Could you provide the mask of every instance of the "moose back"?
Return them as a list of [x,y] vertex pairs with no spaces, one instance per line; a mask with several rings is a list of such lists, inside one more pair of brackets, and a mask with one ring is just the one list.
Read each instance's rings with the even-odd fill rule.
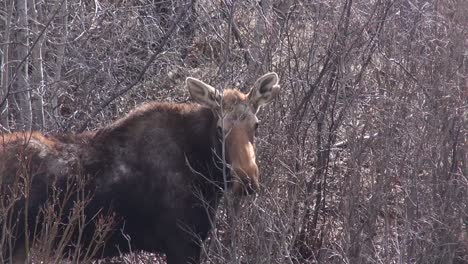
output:
[[211,228],[218,204],[225,190],[229,189],[238,195],[252,194],[260,189],[259,172],[255,158],[254,138],[259,124],[256,114],[260,107],[274,99],[279,92],[278,77],[276,73],[268,73],[258,79],[247,95],[237,90],[226,89],[222,93],[202,81],[187,77],[186,84],[191,97],[197,104],[149,103],[136,109],[126,116],[105,127],[92,132],[52,136],[45,136],[36,132],[26,132],[0,135],[0,199],[10,216],[0,218],[2,229],[3,234],[10,233],[11,249],[3,245],[2,254],[6,260],[11,255],[13,261],[24,261],[28,259],[26,248],[43,227],[46,203],[51,203],[52,197],[67,200],[62,207],[65,226],[78,202],[79,195],[66,196],[67,191],[74,186],[82,186],[82,198],[87,199],[83,212],[86,222],[80,241],[85,247],[94,241],[99,215],[112,215],[114,223],[97,257],[109,257],[136,250],[165,253],[169,264],[200,263],[201,245]]

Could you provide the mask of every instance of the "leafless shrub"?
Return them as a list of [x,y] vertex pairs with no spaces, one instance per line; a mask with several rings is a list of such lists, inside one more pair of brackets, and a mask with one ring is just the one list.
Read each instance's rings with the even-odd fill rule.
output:
[[[104,213],[97,214],[90,219],[85,212],[93,194],[88,186],[89,179],[78,171],[65,179],[58,178],[37,180],[37,171],[40,167],[32,165],[34,158],[28,150],[20,147],[18,153],[13,157],[7,157],[2,154],[2,159],[18,163],[16,175],[8,175],[9,171],[5,168],[1,168],[0,184],[1,188],[0,199],[0,224],[2,228],[2,235],[0,239],[0,262],[5,263],[9,261],[20,261],[24,258],[30,263],[57,263],[67,260],[73,262],[89,262],[98,256],[99,250],[103,248],[107,236],[113,227],[113,217]],[[44,180],[52,180],[50,186],[46,186]],[[4,142],[0,148],[8,148]],[[92,225],[92,233],[84,228],[89,229]],[[25,138],[26,143],[29,138]]]
[[[12,40],[22,43],[22,35],[17,28],[19,13],[11,0],[1,6],[2,40],[2,86],[0,100],[7,94],[7,104],[2,104],[1,131],[15,130],[21,122],[20,92],[42,86],[46,131],[75,130],[117,90],[134,82],[160,40],[184,4],[193,3],[164,48],[147,70],[142,81],[91,119],[90,128],[126,111],[142,101],[160,99],[182,102],[187,98],[182,89],[184,78],[189,75],[220,84],[221,89],[229,86],[247,90],[259,74],[273,70],[280,75],[282,96],[259,115],[262,120],[257,144],[263,189],[258,197],[240,201],[238,210],[232,207],[236,202],[227,197],[219,211],[215,229],[205,247],[205,262],[211,263],[468,263],[467,163],[468,157],[467,107],[468,89],[467,44],[468,6],[464,0],[444,1],[403,0],[389,1],[307,1],[297,0],[225,1],[200,0],[196,1],[99,1],[94,4],[69,1],[52,21],[42,46],[44,70],[41,86],[22,70],[19,75],[30,84],[21,90],[21,82],[13,78],[22,51]],[[55,2],[45,1],[45,5],[38,6],[38,22],[44,24],[55,9]],[[159,261],[155,255],[123,256],[123,262],[142,261]],[[19,196],[11,196],[2,204],[3,212],[8,213],[13,209],[7,206]],[[2,245],[10,243],[11,233],[2,233]],[[31,25],[32,41],[38,34]],[[36,71],[33,61],[28,61],[31,71]],[[7,92],[9,82],[14,82],[14,89]],[[34,49],[29,41],[25,46]]]

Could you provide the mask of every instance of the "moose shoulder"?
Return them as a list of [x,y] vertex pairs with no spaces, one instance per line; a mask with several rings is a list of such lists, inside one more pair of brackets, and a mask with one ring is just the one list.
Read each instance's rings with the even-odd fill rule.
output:
[[[52,189],[63,189],[71,177],[85,177],[90,180],[87,188],[94,194],[84,212],[88,220],[101,212],[111,212],[115,217],[115,224],[98,257],[113,256],[133,250],[165,253],[169,264],[200,263],[200,241],[205,240],[211,227],[217,206],[227,187],[238,195],[251,194],[260,189],[259,172],[255,157],[254,136],[259,123],[256,114],[260,107],[274,99],[279,92],[278,77],[276,73],[268,73],[258,79],[248,94],[235,90],[226,89],[222,93],[202,81],[187,77],[186,84],[191,97],[197,104],[149,103],[138,108],[112,124],[97,131],[74,135],[44,136],[36,132],[11,134],[0,136],[0,191],[2,200],[6,199],[13,185],[23,181],[22,162],[27,159],[30,190],[15,202],[16,220],[14,255],[20,255],[26,245],[25,236],[31,238],[37,225],[41,210],[48,199]],[[82,243],[89,243],[95,228],[93,224],[88,223]],[[24,219],[24,208],[28,206],[28,219]],[[224,143],[224,155],[227,166],[223,166],[222,153]],[[4,257],[10,253],[2,251]],[[23,197],[28,197],[28,204]]]

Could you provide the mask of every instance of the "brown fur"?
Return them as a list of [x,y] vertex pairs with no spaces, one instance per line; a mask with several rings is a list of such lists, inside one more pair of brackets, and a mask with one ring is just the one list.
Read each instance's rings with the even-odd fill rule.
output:
[[[115,212],[119,220],[114,232],[100,255],[105,256],[113,256],[128,250],[128,242],[119,231],[124,227],[130,237],[133,250],[161,251],[167,254],[169,263],[198,263],[200,246],[197,240],[204,240],[211,227],[211,222],[224,186],[222,172],[218,168],[223,166],[212,164],[216,159],[213,150],[220,149],[220,142],[216,134],[216,117],[211,110],[197,105],[158,103],[148,103],[110,125],[94,132],[76,135],[45,136],[36,132],[28,133],[17,133],[0,136],[0,172],[3,194],[21,177],[20,172],[23,161],[28,160],[28,171],[33,179],[33,185],[28,196],[36,208],[32,208],[30,223],[34,223],[39,216],[40,207],[48,200],[47,193],[49,188],[65,188],[65,186],[53,187],[64,183],[67,178],[82,171],[91,179],[92,189],[95,196],[86,213],[90,217],[100,211],[107,212],[111,211]],[[19,253],[23,243],[20,234],[16,243]],[[86,237],[91,237],[94,227],[88,226]],[[32,232],[18,228],[17,233]],[[24,203],[24,198],[17,205],[19,209]],[[192,234],[186,233],[187,228],[191,230]],[[19,227],[25,220],[19,220]]]
[[[44,219],[41,210],[51,198],[51,193],[65,191],[72,181],[87,179],[83,192],[94,195],[84,212],[87,219],[95,218],[102,214],[111,213],[117,221],[114,229],[98,256],[107,257],[138,250],[166,253],[168,264],[199,263],[201,243],[206,239],[214,221],[216,209],[226,187],[231,187],[234,193],[241,195],[259,190],[259,172],[255,159],[254,135],[258,122],[256,113],[260,106],[272,100],[278,93],[278,76],[274,73],[269,73],[261,77],[248,95],[235,90],[227,90],[221,95],[212,87],[196,79],[187,78],[187,83],[192,99],[209,107],[192,104],[148,103],[136,109],[126,116],[103,128],[88,133],[45,136],[35,132],[0,135],[0,202],[5,203],[13,194],[13,190],[18,186],[28,186],[13,203],[14,230],[4,230],[5,226],[0,220],[3,234],[12,231],[15,241],[14,252],[20,254],[25,245],[25,234],[32,236],[35,230],[41,230]],[[92,241],[96,227],[92,221],[85,227],[81,242],[86,248]],[[62,221],[65,227],[67,223],[66,217],[77,201],[74,195],[66,204]],[[220,159],[225,142],[227,165]],[[4,256],[10,254],[3,247],[0,253]],[[23,213],[28,205],[28,219]],[[24,223],[29,223],[26,230]]]

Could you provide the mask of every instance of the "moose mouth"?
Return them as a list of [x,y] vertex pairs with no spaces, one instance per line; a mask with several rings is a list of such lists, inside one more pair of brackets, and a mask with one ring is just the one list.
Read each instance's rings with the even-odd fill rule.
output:
[[259,182],[255,180],[258,176],[258,169],[256,165],[255,164],[254,169],[253,168],[251,174],[247,174],[244,170],[236,168],[233,169],[231,173],[232,173],[233,179],[233,192],[236,194],[241,196],[246,195],[251,195],[259,192],[260,188],[258,183]]

